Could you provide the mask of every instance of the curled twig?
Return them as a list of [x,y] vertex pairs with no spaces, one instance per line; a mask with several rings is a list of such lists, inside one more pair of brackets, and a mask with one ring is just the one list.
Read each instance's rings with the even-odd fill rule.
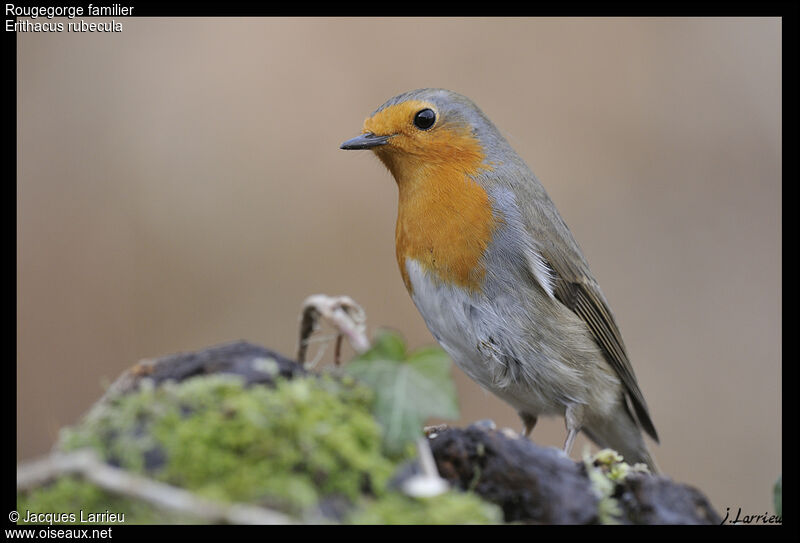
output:
[[300,321],[300,333],[297,359],[300,364],[304,364],[311,335],[318,329],[320,320],[324,320],[337,329],[335,353],[335,364],[339,364],[342,337],[346,337],[353,348],[358,354],[367,350],[370,344],[366,334],[366,314],[359,304],[347,296],[341,296],[333,297],[320,294],[308,297],[303,304]]

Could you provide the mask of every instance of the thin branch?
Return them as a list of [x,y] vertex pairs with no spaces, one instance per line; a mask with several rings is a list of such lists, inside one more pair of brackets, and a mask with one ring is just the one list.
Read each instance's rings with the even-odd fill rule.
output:
[[74,452],[66,453],[54,453],[43,458],[19,465],[17,471],[17,490],[28,490],[39,486],[60,476],[71,474],[77,475],[110,492],[142,500],[161,508],[166,508],[176,512],[203,518],[208,521],[235,524],[294,524],[293,520],[284,514],[264,508],[239,503],[227,504],[216,502],[202,498],[186,490],[160,482],[113,467],[103,462],[92,449],[83,449]]

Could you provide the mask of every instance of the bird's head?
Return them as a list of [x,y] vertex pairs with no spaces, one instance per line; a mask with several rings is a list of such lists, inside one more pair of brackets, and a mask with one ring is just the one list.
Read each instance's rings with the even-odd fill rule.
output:
[[494,210],[487,191],[499,178],[496,168],[505,169],[513,152],[491,122],[471,100],[457,93],[441,89],[421,89],[402,94],[390,99],[365,120],[361,135],[342,143],[341,149],[371,149],[395,177],[399,190],[399,198],[396,243],[398,263],[409,291],[414,290],[407,271],[407,260],[411,259],[442,280],[474,291],[479,288],[485,275],[483,256],[503,214],[502,210]]
[[441,175],[446,172],[474,175],[481,170],[491,169],[492,164],[487,155],[492,148],[492,144],[501,138],[492,124],[474,103],[462,95],[443,89],[419,89],[396,96],[387,101],[365,120],[361,134],[343,143],[340,148],[351,150],[370,149],[376,154],[392,173],[399,184],[407,183],[428,175]]

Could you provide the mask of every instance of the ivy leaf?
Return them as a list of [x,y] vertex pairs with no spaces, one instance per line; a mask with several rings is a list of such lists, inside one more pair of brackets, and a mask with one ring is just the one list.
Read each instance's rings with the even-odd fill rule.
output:
[[782,474],[781,474],[774,485],[773,490],[773,496],[775,511],[776,516],[782,516]]
[[353,360],[391,360],[400,361],[406,359],[406,349],[405,342],[399,334],[388,330],[379,330],[370,349],[355,359]]
[[384,429],[384,446],[389,453],[400,453],[406,444],[421,436],[424,422],[430,417],[456,419],[459,415],[455,387],[450,372],[450,358],[439,348],[427,347],[408,354],[403,340],[397,333],[380,330],[371,349],[347,364],[345,372],[372,388],[376,396],[374,414]]

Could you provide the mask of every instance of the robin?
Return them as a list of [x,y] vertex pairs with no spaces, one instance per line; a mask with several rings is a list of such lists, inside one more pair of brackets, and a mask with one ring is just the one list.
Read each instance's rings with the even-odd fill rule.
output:
[[435,339],[467,375],[516,409],[524,423],[524,436],[529,436],[539,416],[564,416],[567,430],[564,451],[569,454],[578,431],[582,431],[599,446],[616,449],[629,463],[643,462],[656,471],[640,430],[659,440],[611,310],[578,245],[540,182],[485,114],[469,98],[445,89],[418,89],[391,98],[366,119],[360,135],[341,144],[341,149],[368,149],[374,152],[395,178],[400,192],[396,230],[396,256],[405,285]]

